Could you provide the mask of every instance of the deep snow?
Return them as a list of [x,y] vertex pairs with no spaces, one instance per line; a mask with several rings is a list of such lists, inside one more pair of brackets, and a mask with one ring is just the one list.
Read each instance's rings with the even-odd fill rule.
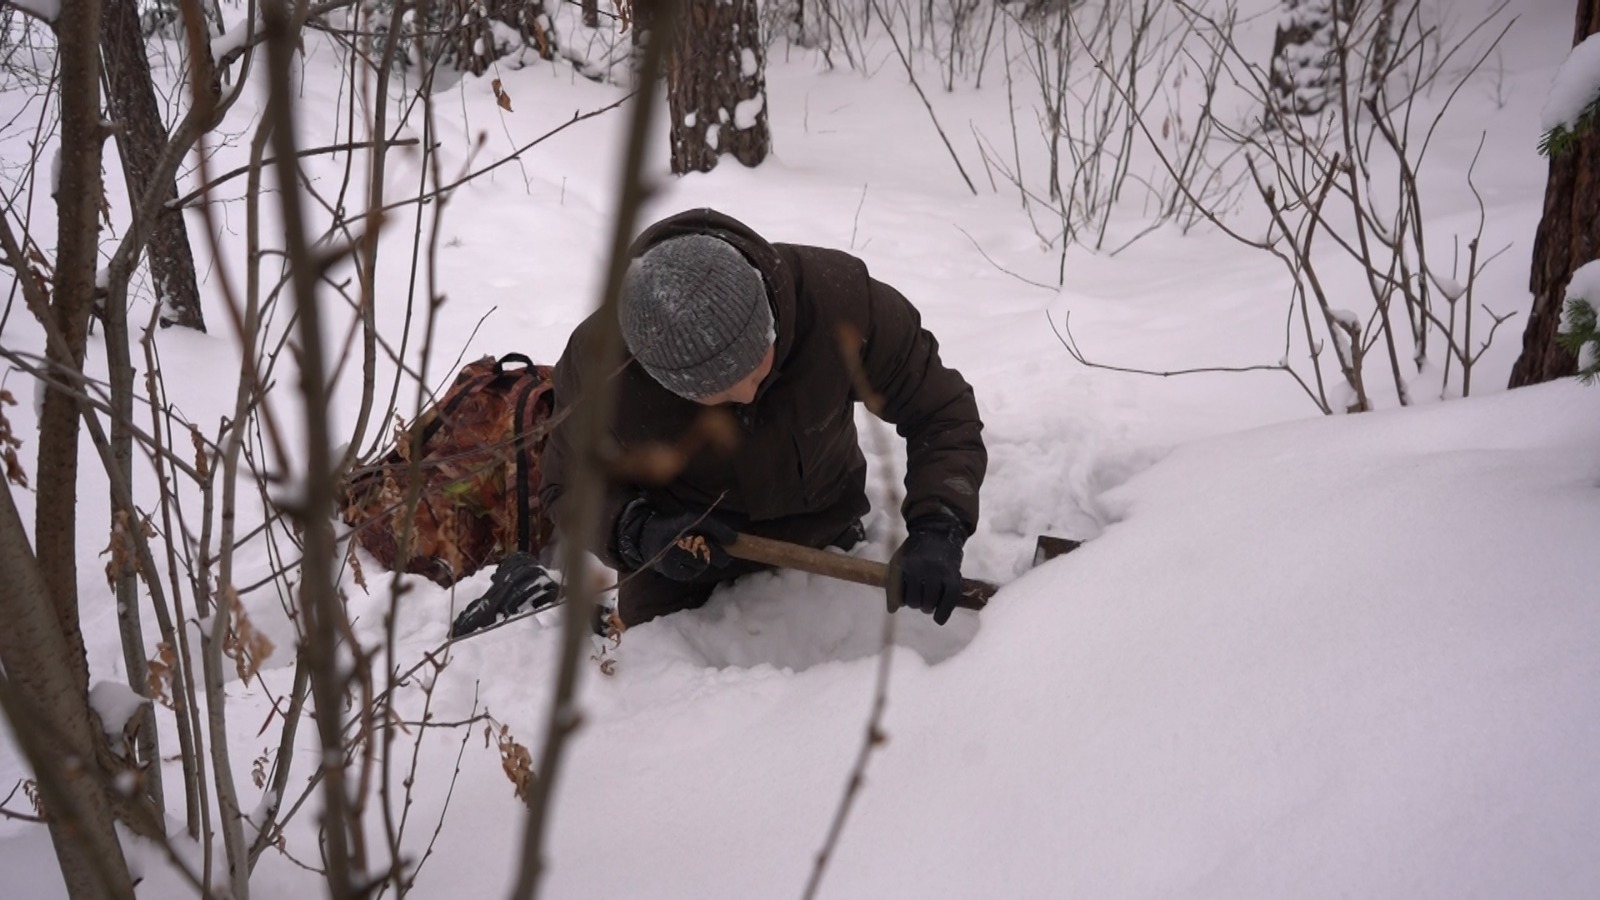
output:
[[[1282,357],[1287,282],[1279,266],[1214,233],[1161,230],[1114,256],[1071,250],[1062,289],[1045,289],[1058,265],[1006,189],[968,194],[887,45],[874,78],[824,68],[811,52],[774,50],[767,78],[776,155],[753,172],[728,161],[711,175],[660,181],[648,216],[704,204],[730,212],[772,237],[851,249],[912,299],[979,396],[991,457],[982,524],[968,547],[967,574],[1008,583],[987,611],[939,627],[911,613],[899,614],[885,731],[822,891],[830,897],[1582,897],[1600,894],[1600,656],[1600,608],[1584,563],[1600,530],[1600,391],[1567,383],[1503,392],[1528,302],[1525,272],[1545,180],[1535,148],[1541,102],[1572,36],[1569,1],[1525,2],[1491,70],[1474,75],[1438,136],[1429,224],[1443,242],[1476,226],[1476,205],[1459,178],[1485,132],[1476,179],[1490,210],[1484,247],[1511,246],[1478,283],[1481,303],[1517,311],[1481,363],[1473,398],[1324,419],[1286,376],[1259,373],[1158,379],[1078,366],[1051,330],[1065,322],[1092,360],[1156,369],[1271,363]],[[581,691],[585,719],[559,786],[546,895],[684,898],[798,896],[864,735],[881,640],[882,598],[872,590],[786,572],[742,580],[703,609],[632,629],[613,650],[614,675],[586,663]],[[454,355],[521,351],[548,362],[593,303],[610,228],[618,114],[570,130],[454,194],[446,208],[438,283],[448,296],[431,383],[446,379]],[[515,870],[524,816],[492,748],[477,731],[427,739],[408,849],[420,853],[440,813],[458,752],[463,766],[417,896],[499,895]],[[433,712],[443,721],[486,710],[537,752],[556,649],[557,613],[460,643],[436,683]],[[553,66],[497,71],[517,112],[501,111],[486,79],[464,79],[439,98],[446,168],[486,161],[619,94]],[[228,414],[239,349],[218,327],[210,337],[169,331],[159,338],[175,402],[200,424]],[[247,808],[260,798],[244,774],[270,741],[256,731],[292,674],[282,648],[252,685],[231,684],[230,731]],[[482,573],[449,592],[415,582],[398,622],[402,666],[439,645],[454,610],[489,583]],[[87,634],[97,679],[121,678],[115,626],[97,556],[105,540],[86,524],[80,550]],[[0,866],[15,897],[59,896],[42,828],[0,820]],[[342,84],[331,49],[311,43],[304,86],[306,135],[331,143]],[[945,127],[1007,135],[1004,88],[929,93]],[[383,321],[395,329],[407,297],[407,221],[394,223],[380,281]],[[316,877],[270,853],[255,876],[256,898],[316,894]],[[389,597],[370,567],[371,595],[347,583],[359,635],[376,643]],[[862,421],[881,511],[904,453]],[[1032,537],[1043,532],[1090,539],[1075,553],[1030,571]],[[292,633],[275,596],[246,597],[256,623],[286,648]],[[173,876],[145,849],[145,897],[175,896]],[[880,510],[858,554],[884,558],[896,528]],[[297,859],[316,858],[307,813],[288,836]],[[38,340],[19,310],[0,336],[10,347]],[[105,521],[104,491],[82,491],[82,522]],[[0,789],[24,775],[10,746],[0,752]],[[390,181],[396,191],[415,184],[415,164],[398,158]],[[223,247],[239,253],[238,223],[225,206]],[[1349,277],[1333,288],[1357,306],[1365,288]],[[221,293],[211,281],[207,318],[221,323]],[[265,550],[251,547],[245,575],[266,570]],[[356,394],[346,379],[335,396],[346,417]],[[297,773],[314,753],[306,728]],[[650,164],[665,173],[664,136]],[[26,435],[28,410],[7,410]]]

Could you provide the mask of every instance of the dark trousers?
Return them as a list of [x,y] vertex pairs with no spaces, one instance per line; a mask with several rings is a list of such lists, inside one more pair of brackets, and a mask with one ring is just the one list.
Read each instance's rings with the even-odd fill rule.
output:
[[[649,568],[619,575],[617,612],[624,625],[630,627],[671,613],[703,606],[718,585],[751,573],[771,569],[766,565],[733,558],[727,566],[708,570],[695,580],[681,581],[670,579]],[[746,530],[751,534],[796,543],[815,548],[832,547],[848,550],[865,538],[861,520],[866,502],[863,496],[821,513],[749,524]]]

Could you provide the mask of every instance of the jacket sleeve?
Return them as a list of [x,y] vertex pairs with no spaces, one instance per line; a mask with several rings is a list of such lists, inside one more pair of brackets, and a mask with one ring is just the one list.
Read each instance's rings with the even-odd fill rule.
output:
[[[571,479],[582,459],[572,444],[571,412],[585,397],[577,360],[582,358],[570,345],[553,370],[554,405],[551,420],[555,422],[542,451],[540,461],[540,500],[555,526],[565,540],[565,529],[572,513],[568,503]],[[590,549],[612,568],[623,568],[615,549],[616,523],[623,509],[639,492],[628,486],[616,484],[607,479],[600,511],[598,541]]]
[[982,426],[972,388],[957,371],[944,365],[939,357],[937,339],[922,326],[919,312],[895,288],[868,278],[868,327],[862,354],[864,372],[869,385],[881,398],[880,417],[895,425],[907,444],[906,496],[901,510],[907,522],[945,507],[961,520],[970,534],[979,519],[979,491],[986,472],[987,454],[981,436]]

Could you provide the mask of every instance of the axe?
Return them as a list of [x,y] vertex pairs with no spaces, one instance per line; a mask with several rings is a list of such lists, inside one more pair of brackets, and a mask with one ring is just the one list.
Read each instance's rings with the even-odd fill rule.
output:
[[[784,568],[880,588],[886,587],[889,575],[889,565],[877,561],[858,558],[788,542],[741,533],[734,541],[723,545],[730,556],[779,568]],[[962,578],[963,591],[956,607],[971,610],[982,610],[999,586],[985,581]],[[1075,549],[1082,542],[1051,536],[1041,536],[1037,538],[1033,562],[1034,566]]]

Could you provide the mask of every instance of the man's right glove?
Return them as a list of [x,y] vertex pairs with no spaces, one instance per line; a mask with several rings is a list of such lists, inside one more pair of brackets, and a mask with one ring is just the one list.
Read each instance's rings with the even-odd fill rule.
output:
[[964,525],[951,514],[935,513],[918,517],[908,524],[908,536],[889,562],[890,574],[886,588],[888,607],[891,612],[904,605],[932,615],[937,625],[943,625],[948,621],[962,594],[961,566],[967,533]]
[[669,579],[686,582],[699,580],[710,571],[726,567],[731,560],[723,545],[737,539],[737,530],[709,512],[662,513],[640,499],[630,503],[619,517],[616,530],[616,546],[619,557],[632,570],[650,567]]

